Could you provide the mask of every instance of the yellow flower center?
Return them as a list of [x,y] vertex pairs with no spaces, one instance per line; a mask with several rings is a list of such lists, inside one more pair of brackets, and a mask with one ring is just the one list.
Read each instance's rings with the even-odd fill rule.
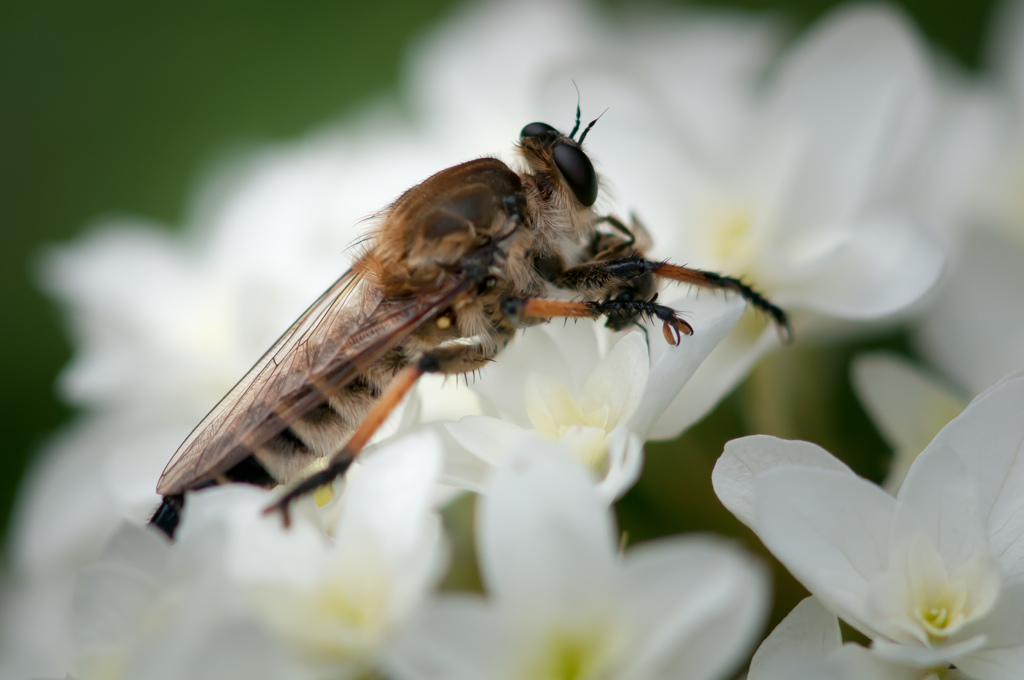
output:
[[921,641],[939,645],[963,629],[970,622],[988,613],[995,601],[999,586],[998,568],[982,557],[975,558],[960,566],[951,573],[930,539],[921,536],[911,544],[907,563],[909,592],[910,618],[920,626]]
[[702,227],[700,232],[705,235],[703,250],[709,264],[724,273],[735,275],[754,276],[752,271],[756,263],[756,249],[753,236],[754,213],[747,206],[724,200],[715,200],[707,203],[701,210],[698,218]]
[[526,390],[526,405],[529,418],[536,431],[545,438],[562,444],[572,451],[582,462],[595,471],[600,471],[604,464],[609,447],[608,443],[609,409],[605,406],[586,412],[564,384],[553,380],[534,383],[538,387]]
[[942,584],[936,591],[926,594],[914,603],[914,616],[926,631],[930,640],[937,642],[943,641],[962,627],[965,619],[965,608],[968,592],[967,585],[962,581]]
[[531,680],[583,680],[602,677],[609,658],[608,649],[607,631],[602,627],[595,626],[586,630],[566,631],[558,631],[549,636],[540,653],[526,669],[522,677]]
[[378,580],[372,580],[368,583],[364,581],[361,588],[354,588],[347,584],[333,584],[323,589],[319,594],[323,614],[327,619],[360,629],[374,629],[382,624],[381,612],[386,602],[385,584]]

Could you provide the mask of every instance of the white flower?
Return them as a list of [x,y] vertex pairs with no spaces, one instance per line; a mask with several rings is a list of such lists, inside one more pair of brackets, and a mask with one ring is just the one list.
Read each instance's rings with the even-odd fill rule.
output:
[[296,551],[288,549],[293,539],[276,525],[264,536],[257,535],[230,556],[229,573],[245,587],[250,602],[268,627],[278,632],[308,664],[321,667],[329,677],[356,677],[371,665],[442,576],[445,554],[439,517],[432,509],[432,491],[441,469],[442,451],[434,438],[422,437],[398,439],[380,452],[369,456],[347,483],[339,520],[331,530],[332,544],[317,540]]
[[621,556],[611,513],[579,466],[549,450],[554,445],[538,443],[531,452],[522,447],[509,454],[494,473],[490,492],[481,499],[477,527],[478,555],[488,596],[443,595],[424,612],[392,657],[395,676],[410,680],[430,678],[458,679],[566,678],[587,679],[688,677],[694,680],[728,677],[754,638],[765,614],[767,587],[765,570],[733,546],[709,537],[671,538],[634,547]]
[[[679,154],[692,151],[695,155],[744,153],[751,118],[754,85],[781,37],[774,23],[690,11],[637,13],[614,17],[614,23],[576,2],[532,3],[486,4],[440,28],[422,57],[413,85],[419,107],[446,137],[469,141],[465,153],[507,149],[508,129],[519,129],[526,121],[541,120],[567,129],[577,102],[571,81],[579,85],[584,110],[609,108],[587,138],[588,154],[594,159],[606,188],[596,210],[626,215],[636,210],[655,236],[654,255],[693,264],[697,253],[679,238],[680,197],[701,179],[692,177]],[[645,435],[653,439],[671,438],[702,417],[747,373],[751,362],[721,350],[711,357],[716,365],[697,374],[711,376],[713,388],[702,385],[675,396],[662,421],[653,423]],[[662,291],[663,304],[688,311],[696,304],[677,286]],[[506,59],[511,45],[521,44],[524,35],[534,36],[537,46],[515,60]],[[540,12],[546,17],[542,27],[533,20]],[[776,341],[766,333],[763,342],[769,347]],[[500,70],[503,76],[498,82],[489,75]]]
[[1021,202],[1019,187],[1024,179],[1024,52],[1021,48],[1021,39],[1024,34],[1024,4],[1017,0],[1006,0],[991,18],[991,41],[988,47],[991,85],[998,90],[996,99],[1000,114],[995,126],[998,136],[996,148],[986,172],[982,174],[976,187],[975,217],[981,217],[985,227],[997,230],[1019,249],[1024,247],[1024,206]]
[[[599,359],[598,340],[615,341],[606,334],[601,338],[591,323],[555,324],[528,329],[474,387],[500,417],[476,416],[445,425],[455,441],[488,466],[499,464],[511,443],[529,433],[555,443],[590,470],[601,495],[610,502],[623,494],[637,480],[642,464],[642,445],[654,423],[670,420],[662,428],[673,428],[669,436],[676,436],[691,424],[670,410],[674,399],[700,363],[737,321],[743,308],[737,301],[715,306],[705,303],[693,323],[694,334],[675,346],[665,344],[659,331],[652,324],[646,334],[635,332],[625,334]],[[462,484],[481,489],[478,479],[485,477],[486,471],[461,479]],[[653,360],[648,355],[648,343],[659,345]]]
[[[121,219],[101,225],[76,243],[50,249],[43,261],[43,285],[67,307],[78,350],[59,382],[65,397],[85,410],[85,416],[54,438],[36,459],[19,494],[11,529],[12,587],[21,593],[0,611],[4,630],[0,656],[27,664],[18,674],[38,675],[66,665],[71,601],[49,593],[68,592],[78,570],[95,559],[123,520],[144,521],[160,503],[154,486],[165,464],[189,431],[303,309],[349,265],[345,249],[360,231],[358,221],[434,170],[430,149],[391,113],[378,107],[351,123],[349,131],[320,133],[287,148],[268,149],[221,171],[205,186],[183,235],[171,235],[144,221]],[[54,630],[51,636],[31,636],[19,601],[30,593],[44,594],[23,606]]]
[[[444,553],[439,517],[430,508],[431,493],[441,467],[442,451],[431,437],[404,439],[369,457],[348,483],[340,518],[328,538],[311,503],[304,503],[291,529],[284,530],[278,517],[261,515],[273,494],[253,487],[233,485],[190,494],[176,544],[169,544],[156,532],[127,525],[116,535],[101,561],[85,571],[75,599],[81,649],[76,671],[82,679],[192,677],[193,669],[218,677],[326,677],[357,677],[377,664],[392,640],[441,577]],[[212,654],[221,661],[211,669],[200,669],[202,658]],[[233,643],[223,648],[213,646],[226,638]]]
[[[656,128],[670,137],[681,120],[703,145],[733,147],[737,142],[733,131],[749,116],[750,88],[782,39],[779,24],[760,17],[682,9],[638,9],[610,14],[596,11],[592,4],[573,0],[530,0],[515,3],[485,2],[437,26],[414,54],[407,82],[416,109],[433,132],[455,151],[457,159],[486,152],[507,154],[509,134],[538,119],[568,132],[577,102],[576,82],[585,116],[591,119],[609,108],[587,139],[588,153],[600,161],[615,143],[627,144],[645,131],[629,128],[633,108],[646,109],[658,118]],[[598,163],[613,192],[638,169]],[[611,98],[605,82],[610,73],[633,87]],[[645,166],[656,162],[658,156],[643,158]]]
[[79,680],[119,680],[123,678],[165,679],[234,677],[283,678],[286,664],[283,650],[265,629],[241,614],[237,593],[223,587],[218,576],[223,558],[224,526],[212,526],[189,541],[173,546],[159,533],[126,523],[109,543],[99,561],[84,570],[75,595],[77,652],[73,672]]
[[862,404],[893,451],[893,458],[884,486],[893,495],[898,491],[910,467],[918,455],[948,422],[961,413],[968,403],[965,399],[908,360],[894,354],[879,352],[856,356],[851,367],[851,376],[854,388]]
[[922,355],[968,393],[977,394],[1005,374],[1024,368],[1024,344],[1018,340],[1024,336],[1024,303],[1020,297],[1024,286],[1024,270],[1019,266],[1024,257],[1024,248],[1002,235],[988,230],[978,230],[965,237],[957,260],[937,291],[927,310],[913,332],[914,345]]
[[1024,667],[1024,540],[1024,445],[1024,374],[1016,374],[979,396],[963,413],[947,425],[915,461],[895,499],[851,472],[847,467],[814,444],[757,436],[731,441],[714,469],[713,482],[719,498],[739,519],[751,527],[782,563],[829,609],[873,640],[872,649],[883,657],[925,669],[944,669],[951,663],[972,678],[1017,678]]
[[[915,222],[904,180],[918,165],[934,103],[925,52],[917,36],[902,17],[883,7],[843,7],[826,17],[782,57],[756,100],[750,102],[751,113],[730,132],[735,143],[716,152],[694,153],[701,136],[681,127],[686,121],[657,120],[657,106],[630,108],[634,116],[600,138],[603,161],[623,203],[637,210],[654,237],[654,256],[681,259],[694,266],[743,277],[791,315],[797,339],[837,335],[907,308],[937,281],[943,262],[943,251]],[[746,375],[757,360],[778,344],[778,332],[750,314],[706,361],[684,392],[712,405]],[[619,85],[619,93],[633,91],[629,83]],[[615,168],[630,168],[631,172],[616,176]],[[617,101],[614,90],[604,97]]]
[[1024,2],[1007,0],[991,19],[993,40],[989,48],[992,72],[985,83],[987,90],[973,95],[966,107],[974,109],[972,117],[982,119],[986,138],[967,145],[971,151],[966,160],[961,153],[950,160],[970,170],[957,187],[949,186],[942,191],[956,195],[960,205],[953,215],[956,248],[951,249],[950,269],[931,298],[927,311],[913,335],[914,344],[923,356],[971,394],[977,394],[1004,375],[1024,368],[1024,346],[1017,340],[1024,331],[1024,308],[1018,291],[1024,289],[1024,277],[1019,264],[1024,255],[1024,209],[1020,188],[1024,182],[1024,52],[1020,47],[1024,38]]

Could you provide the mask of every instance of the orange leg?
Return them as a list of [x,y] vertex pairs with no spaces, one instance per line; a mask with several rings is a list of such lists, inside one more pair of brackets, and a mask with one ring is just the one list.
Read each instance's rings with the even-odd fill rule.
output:
[[264,510],[264,514],[280,511],[285,527],[290,526],[289,505],[303,495],[310,493],[342,476],[390,414],[424,373],[464,373],[475,370],[493,358],[494,351],[486,351],[477,346],[469,345],[435,350],[422,356],[416,363],[401,370],[373,406],[342,448],[332,456],[327,467],[303,479],[290,489],[277,501]]
[[776,323],[787,342],[791,339],[792,335],[787,316],[783,310],[772,303],[756,290],[738,278],[664,262],[655,262],[639,256],[587,263],[565,270],[556,281],[556,285],[592,295],[608,294],[620,286],[643,275],[650,274],[659,278],[702,287],[735,292],[741,296],[754,308],[768,315]]
[[506,299],[502,304],[502,310],[506,317],[515,322],[530,318],[548,319],[555,318],[597,318],[601,316],[607,316],[610,322],[614,320],[617,328],[625,328],[626,323],[643,317],[656,318],[663,322],[663,333],[668,343],[678,346],[682,335],[692,335],[693,328],[671,308],[655,303],[657,295],[648,300],[615,299],[602,302],[586,301],[570,301],[541,298],[515,299]]

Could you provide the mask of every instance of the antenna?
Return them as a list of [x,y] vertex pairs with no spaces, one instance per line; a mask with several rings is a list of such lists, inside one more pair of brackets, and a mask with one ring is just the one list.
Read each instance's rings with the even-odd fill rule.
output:
[[582,133],[578,141],[578,143],[582,145],[584,139],[588,133],[591,129],[602,116],[607,112],[608,108],[606,108],[599,116],[589,123]]
[[576,110],[575,125],[572,130],[569,136],[571,140],[579,129],[581,119],[580,98],[580,92],[578,86],[575,82],[575,80],[571,80],[577,92],[577,105]]

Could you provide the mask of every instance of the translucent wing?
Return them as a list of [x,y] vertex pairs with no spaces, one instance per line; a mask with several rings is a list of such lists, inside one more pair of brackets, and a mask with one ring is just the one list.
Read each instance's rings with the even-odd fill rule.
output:
[[278,339],[191,432],[175,453],[165,468],[158,483],[158,493],[168,493],[161,490],[178,480],[190,463],[198,462],[198,457],[220,435],[229,428],[239,412],[244,412],[246,406],[251,406],[258,392],[258,386],[270,382],[285,362],[288,355],[301,344],[308,341],[314,330],[331,317],[337,317],[346,306],[361,277],[355,270],[349,269],[318,298]]
[[169,462],[158,483],[157,492],[163,495],[180,493],[228,470],[286,427],[321,403],[326,395],[336,391],[355,378],[363,369],[398,345],[424,321],[447,308],[468,285],[453,282],[432,294],[400,299],[387,299],[376,289],[361,284],[361,276],[350,270],[329,288],[288,330],[191,433]]

